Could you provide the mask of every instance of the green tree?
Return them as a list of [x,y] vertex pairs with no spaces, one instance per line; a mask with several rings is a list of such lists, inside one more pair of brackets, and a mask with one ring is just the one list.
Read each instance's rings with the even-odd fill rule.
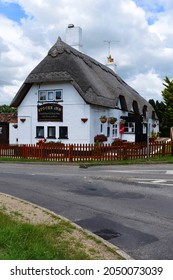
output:
[[165,87],[163,91],[162,90],[163,102],[165,106],[165,111],[164,109],[162,120],[163,118],[163,126],[165,131],[168,137],[170,134],[170,127],[173,127],[173,80],[171,80],[166,76],[164,80],[163,86],[164,85]]
[[167,133],[168,135],[167,131],[167,129],[168,131],[167,126],[165,130],[165,125],[163,119],[163,115],[166,109],[166,105],[162,102],[164,101],[155,101],[152,99],[150,99],[149,102],[153,107],[155,111],[159,121],[159,129],[161,133],[161,136],[168,136]]
[[18,110],[17,109],[8,105],[4,105],[6,104],[0,106],[0,113],[14,113]]

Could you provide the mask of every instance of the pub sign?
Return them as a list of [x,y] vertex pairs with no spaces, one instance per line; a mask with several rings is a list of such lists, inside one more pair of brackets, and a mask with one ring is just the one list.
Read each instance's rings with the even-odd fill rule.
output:
[[48,104],[38,105],[38,121],[47,121],[58,122],[62,122],[63,120],[63,106],[62,106],[58,104],[46,103]]

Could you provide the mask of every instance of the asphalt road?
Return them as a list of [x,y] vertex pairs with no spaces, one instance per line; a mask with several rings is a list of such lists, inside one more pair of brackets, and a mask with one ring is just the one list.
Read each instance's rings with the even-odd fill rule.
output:
[[104,238],[113,244],[118,246],[127,253],[134,259],[173,259],[173,165],[138,165],[90,167],[86,169],[68,165],[46,165],[18,164],[0,163],[0,192],[10,194],[37,204],[65,217]]

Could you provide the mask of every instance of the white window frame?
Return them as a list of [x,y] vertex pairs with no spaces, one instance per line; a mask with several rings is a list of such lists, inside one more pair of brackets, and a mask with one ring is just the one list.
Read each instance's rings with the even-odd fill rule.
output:
[[128,122],[126,121],[124,125],[124,132],[125,134],[129,133],[134,134],[135,132],[135,122]]
[[61,89],[53,89],[49,90],[39,90],[38,93],[38,100],[39,102],[43,102],[48,101],[48,102],[55,101],[63,101],[63,90]]
[[112,125],[112,136],[113,138],[118,136],[118,124],[116,123]]

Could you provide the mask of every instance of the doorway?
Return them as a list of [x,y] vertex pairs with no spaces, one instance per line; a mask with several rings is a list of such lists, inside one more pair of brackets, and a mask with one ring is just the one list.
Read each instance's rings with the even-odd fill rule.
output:
[[9,144],[9,123],[1,122],[0,123],[0,144]]

